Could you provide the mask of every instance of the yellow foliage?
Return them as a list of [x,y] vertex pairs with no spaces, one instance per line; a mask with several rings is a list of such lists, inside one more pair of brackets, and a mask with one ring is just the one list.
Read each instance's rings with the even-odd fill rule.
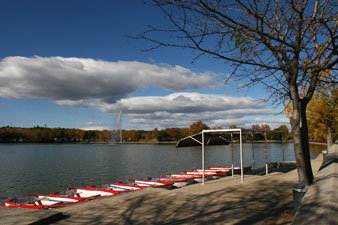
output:
[[322,92],[320,93],[316,91],[312,99],[308,105],[307,110],[307,117],[309,132],[310,137],[316,140],[325,140],[327,137],[327,131],[330,127],[334,136],[336,136],[335,132],[337,131],[338,117],[338,105],[337,107],[338,99],[338,89],[333,85],[330,87],[326,86],[321,90]]

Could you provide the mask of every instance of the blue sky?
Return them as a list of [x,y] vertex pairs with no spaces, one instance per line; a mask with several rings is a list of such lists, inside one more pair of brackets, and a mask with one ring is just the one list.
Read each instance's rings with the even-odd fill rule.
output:
[[260,87],[245,89],[235,89],[239,84],[231,83],[224,87],[225,76],[231,72],[231,68],[220,61],[210,57],[203,57],[191,64],[196,53],[184,49],[163,48],[148,52],[140,51],[151,46],[148,42],[126,38],[129,35],[136,35],[147,29],[147,25],[163,26],[167,24],[167,20],[158,9],[146,7],[139,0],[117,1],[100,0],[96,1],[76,0],[60,0],[56,1],[44,0],[5,0],[0,2],[0,126],[32,127],[37,125],[51,127],[112,129],[116,127],[116,115],[121,110],[123,114],[123,128],[128,129],[148,129],[170,127],[186,127],[194,121],[201,120],[210,126],[223,126],[235,125],[246,127],[256,124],[269,124],[273,127],[289,123],[284,115],[280,115],[281,107],[275,108],[262,101],[268,94]]

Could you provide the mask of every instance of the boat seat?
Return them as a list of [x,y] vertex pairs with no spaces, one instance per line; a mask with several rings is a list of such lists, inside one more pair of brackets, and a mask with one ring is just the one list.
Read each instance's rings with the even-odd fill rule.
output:
[[34,205],[38,206],[36,205],[42,205],[42,204],[41,200],[36,200],[34,203]]

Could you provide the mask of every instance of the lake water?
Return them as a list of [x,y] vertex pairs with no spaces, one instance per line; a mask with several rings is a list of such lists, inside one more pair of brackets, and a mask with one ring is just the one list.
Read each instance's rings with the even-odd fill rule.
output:
[[[129,179],[163,175],[169,173],[180,172],[197,168],[201,168],[201,147],[193,147],[176,149],[174,145],[128,144],[119,145],[89,144],[0,144],[0,201],[15,197],[23,197],[29,194],[47,194],[63,190],[68,187],[85,187],[89,185],[100,184],[107,182],[125,181]],[[272,143],[270,144],[243,144],[244,166],[264,167],[266,158],[265,150],[267,150],[269,162],[294,161],[293,144]],[[235,166],[239,166],[239,145],[206,147],[206,166],[231,166],[233,149]],[[324,147],[320,146],[311,146],[311,152],[313,156],[319,153]]]

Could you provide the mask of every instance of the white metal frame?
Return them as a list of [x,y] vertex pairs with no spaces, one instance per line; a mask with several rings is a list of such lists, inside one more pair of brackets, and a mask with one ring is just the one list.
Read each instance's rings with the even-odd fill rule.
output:
[[[243,162],[243,150],[242,135],[242,131],[239,127],[238,129],[226,129],[208,130],[202,130],[202,167],[203,173],[202,180],[202,184],[205,184],[205,156],[204,137],[204,133],[214,133],[239,132],[240,134],[240,151],[241,177],[241,183],[245,182],[244,181]],[[232,172],[233,170],[233,163],[232,165]]]

